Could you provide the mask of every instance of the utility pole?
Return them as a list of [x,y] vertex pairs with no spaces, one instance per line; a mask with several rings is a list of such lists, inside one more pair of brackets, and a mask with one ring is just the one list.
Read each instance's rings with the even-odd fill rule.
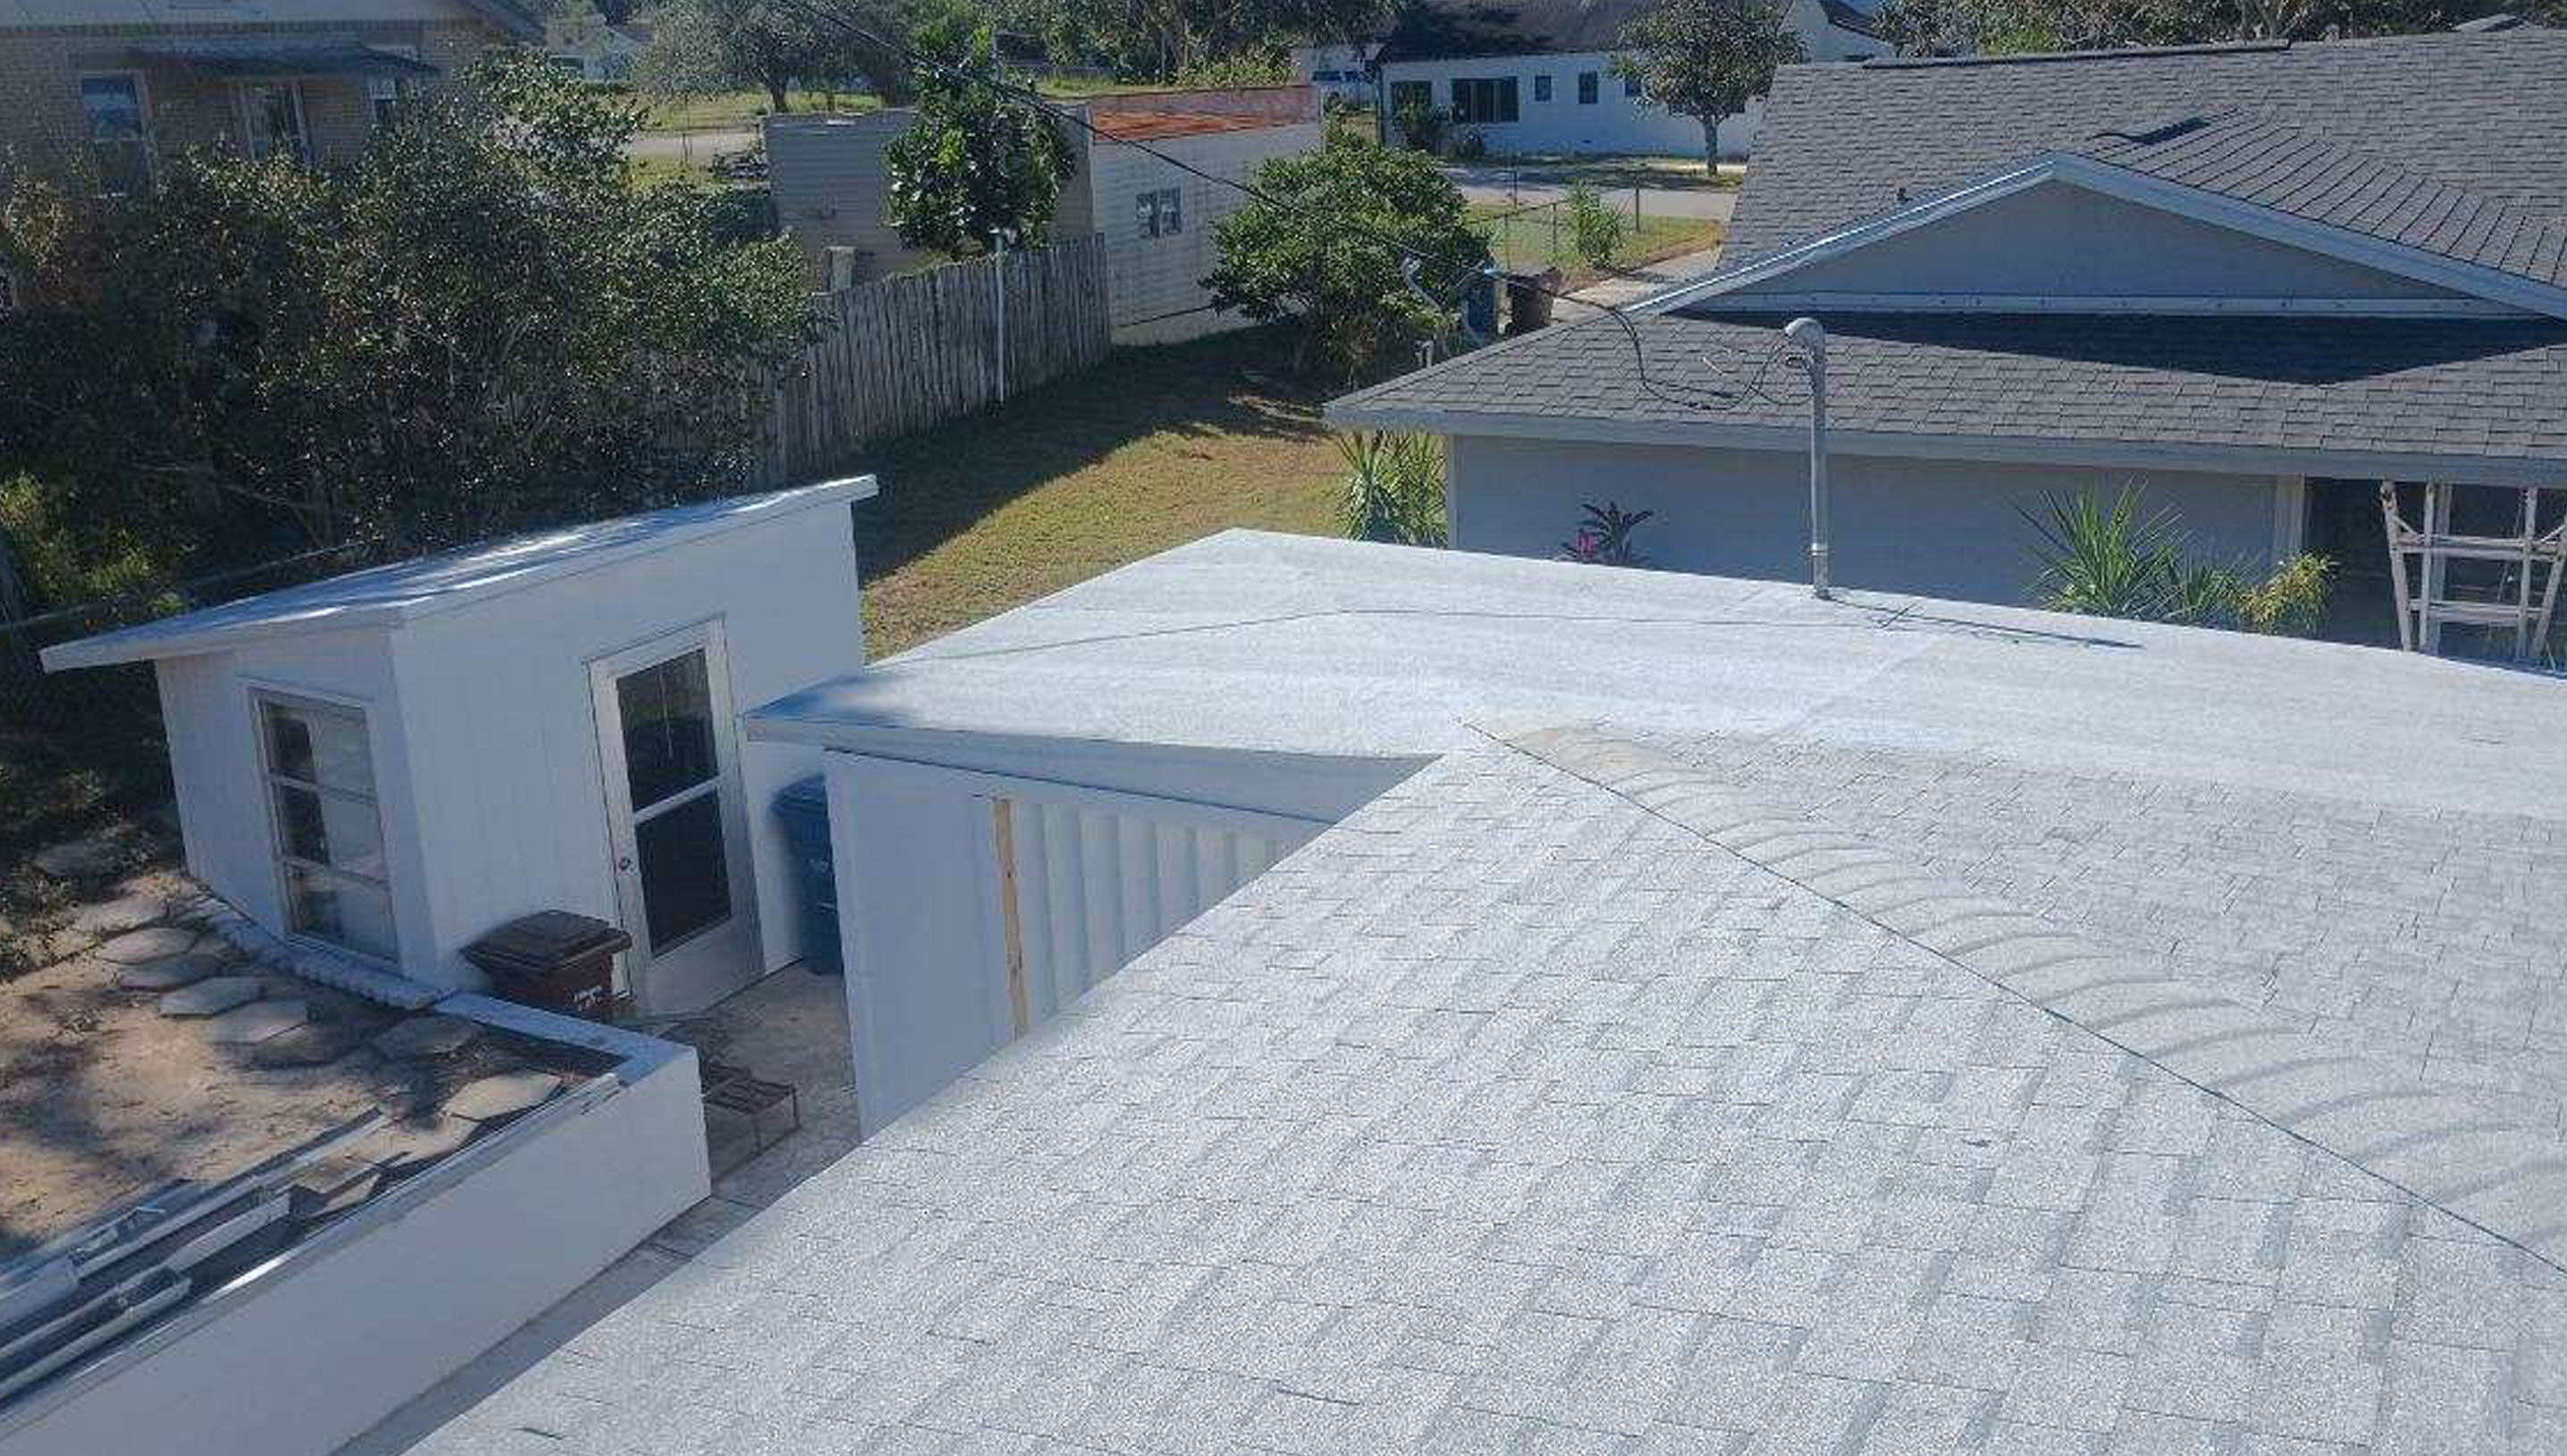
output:
[[1005,261],[1009,230],[1004,228],[993,229],[994,284],[996,295],[996,402],[1002,405],[1006,399],[1006,266]]
[[1809,377],[1811,401],[1810,445],[1810,543],[1811,576],[1814,595],[1821,600],[1833,599],[1830,572],[1830,544],[1826,375],[1827,367],[1827,335],[1817,319],[1804,316],[1792,320],[1784,330],[1785,338],[1800,348],[1805,356],[1802,365]]

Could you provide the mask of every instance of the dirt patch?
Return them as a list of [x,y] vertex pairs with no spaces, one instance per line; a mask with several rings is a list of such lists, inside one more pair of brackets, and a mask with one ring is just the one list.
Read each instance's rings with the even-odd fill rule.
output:
[[[322,1067],[268,1069],[251,1066],[244,1050],[212,1043],[201,1020],[162,1018],[154,994],[117,989],[116,968],[85,954],[21,978],[0,991],[0,1257],[6,1257],[150,1184],[177,1178],[220,1179],[383,1103],[386,1063],[363,1048]],[[293,981],[289,994],[306,1002],[313,1022],[342,1024],[367,1035],[392,1021],[392,1014],[327,989]],[[245,964],[225,970],[261,974]]]

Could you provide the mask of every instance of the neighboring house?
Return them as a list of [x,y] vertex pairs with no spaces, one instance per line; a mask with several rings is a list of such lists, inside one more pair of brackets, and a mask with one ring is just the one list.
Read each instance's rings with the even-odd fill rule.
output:
[[1135,564],[747,716],[751,735],[826,750],[864,1142],[654,1288],[600,1286],[606,1315],[414,1449],[421,1456],[506,1451],[1548,1453],[2551,1452],[2567,1448],[2567,1062],[2563,1062],[2567,760],[2555,681],[2337,646],[1913,599],[1828,603],[1773,585],[1234,531]]
[[[1246,203],[1240,188],[1193,174],[1164,156],[1220,177],[1245,180],[1268,158],[1308,151],[1321,144],[1323,132],[1311,87],[1134,93],[1091,98],[1070,104],[1104,136],[1067,127],[1076,165],[1051,218],[1054,235],[1097,233],[1105,237],[1111,311],[1117,342],[1161,342],[1242,326],[1246,319],[1212,311],[1202,280],[1218,263],[1212,227]],[[769,173],[779,220],[821,270],[828,249],[854,249],[859,281],[928,266],[942,255],[908,247],[887,218],[884,148],[911,125],[914,114],[904,109],[854,116],[774,116],[764,122]]]
[[857,568],[847,503],[874,493],[867,477],[529,534],[263,594],[44,650],[49,671],[147,662],[156,674],[187,871],[264,930],[314,954],[312,975],[363,990],[370,971],[449,990],[483,985],[460,950],[504,923],[537,910],[565,910],[618,924],[633,938],[617,979],[646,1014],[692,1013],[802,954],[793,852],[768,807],[781,787],[816,767],[813,753],[740,743],[732,710],[863,663]]
[[1376,93],[1371,70],[1371,57],[1379,48],[1377,43],[1341,44],[1295,46],[1290,53],[1294,79],[1313,86],[1323,100],[1333,100],[1352,106],[1371,106]]
[[510,0],[374,0],[357,7],[323,0],[247,0],[165,5],[137,0],[27,0],[0,11],[0,67],[10,105],[0,120],[0,151],[24,166],[88,168],[105,189],[121,191],[147,181],[156,159],[193,148],[222,147],[324,162],[351,155],[403,96],[459,71],[489,47],[539,39],[541,23]]
[[1807,385],[1782,355],[1785,322],[1809,314],[1828,329],[1834,575],[1840,583],[1993,601],[2024,601],[2036,568],[2023,512],[2052,496],[2144,483],[2149,508],[2173,510],[2201,556],[2260,568],[2310,548],[2368,576],[2346,584],[2384,634],[2390,625],[2380,482],[2453,481],[2496,523],[2519,516],[2522,487],[2567,487],[2567,33],[2525,28],[2306,45],[2256,44],[2093,55],[1792,67],[1777,80],[1770,133],[1736,209],[1721,270],[1635,308],[1631,334],[1609,319],[1551,329],[1337,400],[1326,413],[1338,427],[1424,431],[1448,437],[1453,540],[1468,549],[1551,555],[1592,500],[1654,510],[1639,543],[1655,564],[1716,573],[1799,579],[1807,573]]
[[[1429,7],[1443,23],[1419,32],[1394,35],[1374,59],[1385,104],[1378,116],[1385,140],[1396,139],[1398,118],[1417,108],[1441,110],[1454,128],[1469,129],[1495,153],[1644,154],[1702,156],[1706,144],[1701,121],[1647,102],[1636,84],[1612,73],[1615,46],[1624,23],[1642,6],[1634,0],[1579,5],[1561,0],[1521,5],[1494,5],[1472,0]],[[1850,60],[1890,53],[1894,48],[1873,33],[1866,13],[1844,0],[1792,0],[1784,16],[1812,61]],[[1752,104],[1746,114],[1723,121],[1718,142],[1721,157],[1742,158],[1753,148],[1762,118],[1762,104]]]
[[555,65],[592,83],[628,81],[650,41],[651,27],[648,23],[607,24],[589,15],[576,22],[554,21],[547,26],[546,55]]

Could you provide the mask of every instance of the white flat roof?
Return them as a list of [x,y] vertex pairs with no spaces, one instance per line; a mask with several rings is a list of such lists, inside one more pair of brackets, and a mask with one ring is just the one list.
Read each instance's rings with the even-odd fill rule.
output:
[[1999,756],[2057,767],[2146,772],[2388,803],[2567,816],[2567,684],[2552,676],[2378,650],[1861,592],[1820,603],[1802,585],[1617,569],[1234,530],[1157,555],[750,713],[752,736],[899,756],[931,756],[957,737],[1383,757],[1440,754],[1490,728],[1593,722],[1700,732],[1781,733]]
[[713,500],[501,539],[261,594],[48,648],[41,659],[49,671],[159,659],[219,650],[243,641],[361,627],[385,627],[659,551],[800,510],[871,497],[878,487],[869,475],[761,494]]

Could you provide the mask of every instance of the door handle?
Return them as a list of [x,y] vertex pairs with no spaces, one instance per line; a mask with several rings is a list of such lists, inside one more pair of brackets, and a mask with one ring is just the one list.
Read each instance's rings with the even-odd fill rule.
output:
[[634,863],[630,856],[619,856],[616,862],[616,867],[619,872],[630,873],[634,867]]

